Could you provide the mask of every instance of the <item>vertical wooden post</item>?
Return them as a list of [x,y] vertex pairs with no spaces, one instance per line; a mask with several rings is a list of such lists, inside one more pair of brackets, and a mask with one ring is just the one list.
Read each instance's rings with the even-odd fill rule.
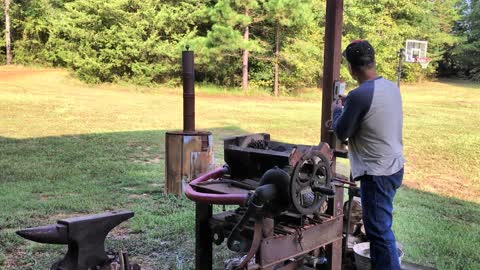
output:
[[341,45],[343,21],[343,0],[327,0],[325,36],[324,61],[323,81],[322,106],[321,135],[321,141],[326,142],[333,147],[335,146],[335,139],[332,133],[331,134],[325,124],[331,119],[331,106],[333,99],[333,90],[334,82],[340,78],[341,53]]
[[[333,100],[333,89],[335,81],[340,79],[341,52],[341,45],[343,22],[343,0],[327,0],[326,12],[324,62],[322,102],[321,137],[321,142],[327,142],[332,148],[336,148],[336,139],[333,133],[330,132],[326,124],[331,119],[332,115],[331,107]],[[325,269],[334,270],[338,270],[342,269],[342,240],[339,240],[327,246],[327,258],[328,262]],[[329,201],[327,214],[335,216],[343,215],[343,189],[337,188],[335,197]],[[334,157],[333,166],[333,173],[335,173],[336,162]]]

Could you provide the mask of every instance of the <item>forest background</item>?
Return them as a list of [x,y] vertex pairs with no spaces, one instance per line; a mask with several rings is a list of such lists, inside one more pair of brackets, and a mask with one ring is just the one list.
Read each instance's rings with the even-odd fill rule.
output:
[[[6,37],[0,43],[0,62],[59,67],[64,67],[74,71],[80,79],[90,83],[113,82],[123,81],[145,85],[156,84],[179,85],[180,53],[187,46],[196,52],[197,81],[224,87],[248,89],[255,88],[278,94],[287,94],[296,89],[312,87],[321,87],[323,64],[325,0],[141,0],[4,0],[0,14],[9,20],[0,20],[0,27]],[[396,1],[392,0],[345,0],[343,40],[344,47],[350,40],[367,39],[376,49],[379,73],[392,80],[396,78],[399,48],[404,47],[407,39],[425,40],[429,42],[428,55],[433,60],[428,69],[422,70],[419,65],[405,64],[402,74],[402,80],[413,82],[428,78],[452,76],[480,81],[480,1],[476,0],[419,0]],[[342,67],[342,78],[350,81],[346,67]]]

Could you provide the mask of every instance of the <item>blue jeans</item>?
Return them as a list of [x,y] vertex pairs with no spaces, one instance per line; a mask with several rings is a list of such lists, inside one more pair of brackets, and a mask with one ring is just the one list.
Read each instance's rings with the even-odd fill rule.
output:
[[373,270],[400,270],[395,236],[391,229],[392,225],[393,200],[397,189],[402,183],[404,171],[403,168],[395,174],[388,176],[376,176],[366,175],[361,177],[361,196],[363,216],[363,220],[365,227],[367,236],[370,242],[370,251],[372,267]]

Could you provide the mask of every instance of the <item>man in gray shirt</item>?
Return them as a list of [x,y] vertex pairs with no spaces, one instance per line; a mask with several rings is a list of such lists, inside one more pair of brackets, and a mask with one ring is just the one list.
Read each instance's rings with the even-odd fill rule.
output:
[[361,181],[361,195],[364,225],[371,244],[371,254],[372,270],[400,270],[395,237],[391,229],[392,223],[393,200],[397,189],[402,184],[404,163],[402,133],[403,119],[401,95],[398,87],[392,82],[376,75],[374,48],[366,41],[358,40],[351,43],[342,54],[348,62],[350,74],[359,84],[358,88],[351,91],[344,101],[338,100],[332,104],[333,118],[333,128],[337,137],[341,140],[349,139],[349,156],[352,175],[354,179]]

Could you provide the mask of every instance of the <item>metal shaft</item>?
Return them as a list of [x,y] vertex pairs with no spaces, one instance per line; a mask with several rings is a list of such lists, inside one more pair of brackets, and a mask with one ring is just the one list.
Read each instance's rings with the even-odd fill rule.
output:
[[194,64],[194,55],[193,51],[183,51],[182,56],[182,68],[183,90],[183,121],[184,126],[183,130],[186,132],[191,132],[195,131],[195,96],[194,83],[195,79]]
[[399,59],[399,61],[397,69],[397,86],[400,87],[401,79],[402,69],[404,53],[405,48],[401,48],[398,53]]

